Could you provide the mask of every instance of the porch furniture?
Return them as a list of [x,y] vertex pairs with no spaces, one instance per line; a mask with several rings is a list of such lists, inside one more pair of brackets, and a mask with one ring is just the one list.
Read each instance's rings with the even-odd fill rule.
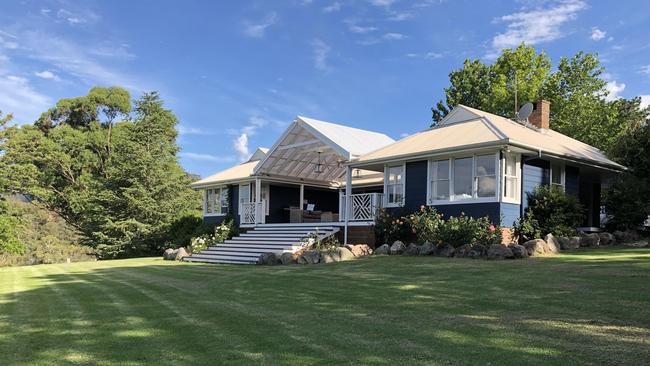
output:
[[321,218],[322,212],[320,211],[310,211],[304,210],[298,207],[289,207],[288,209],[290,213],[290,223],[314,223],[321,222]]
[[334,222],[339,221],[339,214],[334,213],[327,211],[329,212],[323,212],[321,215],[321,222]]

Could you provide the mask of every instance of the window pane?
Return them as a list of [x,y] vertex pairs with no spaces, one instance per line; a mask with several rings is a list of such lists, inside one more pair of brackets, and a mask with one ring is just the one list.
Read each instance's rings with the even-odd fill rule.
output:
[[472,197],[472,158],[462,158],[460,159],[455,159],[453,168],[454,174],[454,199],[466,199]]
[[437,161],[436,163],[437,167],[436,172],[436,178],[439,180],[443,179],[445,180],[449,179],[449,162],[448,160],[445,160],[441,161]]
[[207,203],[207,207],[206,209],[207,213],[212,213],[214,208],[213,189],[208,189],[207,192],[207,198],[206,196]]
[[392,184],[401,183],[402,179],[402,166],[398,166],[394,167],[389,167],[389,174],[388,181],[389,179],[389,184]]
[[494,197],[496,194],[496,176],[484,176],[477,178],[477,197]]
[[505,180],[505,190],[504,195],[505,197],[515,199],[517,188],[518,181],[517,178],[511,177],[506,177]]
[[513,155],[508,154],[507,156],[506,154],[506,175],[515,176],[517,175],[516,170],[516,157]]
[[551,173],[551,182],[554,184],[561,184],[561,165],[559,164],[552,164]]
[[220,194],[220,204],[222,208],[222,210],[224,206],[225,208],[226,206],[226,210],[229,204],[228,203],[228,192],[227,188],[222,188]]
[[438,180],[436,186],[437,184],[436,191],[434,197],[435,200],[448,200],[449,198],[449,181],[447,180]]
[[496,170],[495,169],[496,164],[494,154],[484,155],[476,156],[476,176],[494,175]]

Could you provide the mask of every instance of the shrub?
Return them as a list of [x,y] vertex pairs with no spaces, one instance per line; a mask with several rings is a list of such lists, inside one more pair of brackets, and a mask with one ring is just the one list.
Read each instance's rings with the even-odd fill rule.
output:
[[434,207],[429,207],[422,205],[420,210],[405,217],[404,220],[410,228],[412,233],[416,238],[419,243],[423,243],[427,241],[435,243],[439,235],[440,227],[444,224],[444,220],[442,218],[442,214],[438,213]]
[[394,241],[399,240],[407,242],[412,240],[415,236],[408,220],[404,217],[397,215],[399,214],[392,215],[384,209],[380,209],[375,222],[375,232],[376,238],[379,243],[393,243]]
[[[210,234],[201,234],[191,239],[189,247],[192,253],[196,253],[204,250],[211,246],[223,243],[226,240],[231,238],[238,233],[238,228],[235,224],[234,219],[227,217],[218,225],[214,226],[213,232]],[[201,229],[204,227],[202,226],[196,229]]]
[[527,193],[528,201],[528,207],[523,218],[517,221],[514,226],[515,234],[523,241],[539,238],[546,234],[550,233],[556,236],[572,236],[576,234],[576,228],[581,225],[584,219],[584,209],[575,197],[565,194],[560,188],[549,186],[538,186],[533,192]]
[[448,244],[457,247],[467,244],[473,245],[478,244],[488,245],[501,243],[502,236],[500,227],[492,223],[487,216],[476,219],[462,214],[457,217],[450,217],[440,228],[437,244]]

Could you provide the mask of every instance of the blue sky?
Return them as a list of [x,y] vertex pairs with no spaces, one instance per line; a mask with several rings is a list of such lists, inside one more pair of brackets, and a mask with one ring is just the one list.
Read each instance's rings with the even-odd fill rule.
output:
[[180,119],[181,164],[189,171],[204,176],[232,165],[259,146],[270,146],[297,114],[382,132],[396,138],[428,127],[431,106],[442,97],[449,71],[460,67],[465,58],[493,59],[498,50],[525,41],[549,53],[555,65],[560,56],[570,56],[579,51],[598,52],[605,68],[611,98],[643,95],[645,103],[650,102],[650,7],[646,1],[601,2],[585,0],[541,1],[314,0],[258,1],[5,1],[0,12],[0,111],[14,114],[18,123],[29,123],[60,98],[84,95],[93,85],[120,85],[137,97],[144,91],[157,90]]

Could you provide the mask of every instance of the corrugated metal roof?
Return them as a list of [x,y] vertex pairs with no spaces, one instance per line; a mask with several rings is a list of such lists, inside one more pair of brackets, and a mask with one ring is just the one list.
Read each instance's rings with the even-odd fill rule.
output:
[[192,183],[190,187],[198,188],[219,183],[231,182],[245,179],[251,176],[253,172],[255,167],[260,161],[251,161],[240,164],[217,173],[200,180]]

